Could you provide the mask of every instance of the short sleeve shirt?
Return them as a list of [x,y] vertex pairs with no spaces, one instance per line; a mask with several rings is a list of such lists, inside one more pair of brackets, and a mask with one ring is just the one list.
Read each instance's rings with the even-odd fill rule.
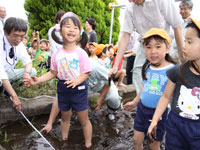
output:
[[180,15],[175,7],[174,0],[145,0],[144,4],[139,6],[135,5],[134,3],[130,3],[126,8],[124,22],[122,31],[130,33],[130,34],[136,29],[141,36],[143,36],[149,29],[154,28],[160,28],[165,29],[169,34],[170,32],[170,27],[171,25],[173,29],[174,28],[182,23],[182,20]]
[[143,105],[150,108],[156,108],[157,104],[160,99],[160,98],[164,92],[166,85],[168,81],[168,78],[166,74],[166,71],[174,66],[173,64],[169,64],[171,65],[161,68],[156,68],[151,66],[148,68],[146,72],[146,76],[147,80],[144,80],[144,87],[141,93],[141,94],[140,98]]
[[51,62],[51,70],[57,71],[58,72],[57,77],[61,80],[65,80],[66,78],[70,78],[74,79],[78,78],[81,74],[88,73],[89,73],[92,71],[88,56],[86,52],[82,49],[79,47],[75,49],[70,51],[66,51],[62,48],[58,50],[52,55]]
[[173,68],[167,71],[167,75],[170,80],[174,83],[176,84],[172,99],[171,106],[171,110],[181,116],[185,118],[187,118],[195,120],[199,120],[200,112],[200,75],[197,75],[190,71],[189,69],[185,70],[184,75],[184,79],[186,83],[180,80],[179,76],[179,72],[180,66],[178,65]]

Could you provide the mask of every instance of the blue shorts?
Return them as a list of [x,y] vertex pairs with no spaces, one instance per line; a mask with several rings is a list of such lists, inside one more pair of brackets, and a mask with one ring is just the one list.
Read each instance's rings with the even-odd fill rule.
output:
[[71,108],[77,112],[82,111],[88,109],[88,89],[86,81],[79,85],[74,88],[67,88],[67,86],[68,85],[64,84],[65,80],[59,80],[58,84],[57,85],[58,102],[58,106],[61,111],[67,111],[71,109]]
[[200,148],[200,120],[193,120],[182,117],[172,111],[171,110],[168,116],[166,127],[166,141],[165,146],[166,150],[199,150]]
[[[154,108],[149,108],[143,105],[141,101],[138,103],[136,115],[134,122],[134,128],[135,130],[140,132],[144,132],[145,137],[147,133],[147,132],[154,114],[155,110]],[[166,109],[162,116],[162,120],[159,121],[157,126],[156,137],[156,141],[162,141],[163,139],[163,138],[165,131],[166,120],[167,118],[168,109]]]

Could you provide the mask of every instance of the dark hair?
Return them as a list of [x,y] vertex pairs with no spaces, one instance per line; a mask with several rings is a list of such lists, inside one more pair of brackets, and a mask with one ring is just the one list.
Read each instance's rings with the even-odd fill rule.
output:
[[88,18],[84,21],[86,21],[91,25],[93,30],[95,29],[97,25],[96,26],[95,19],[93,18]]
[[82,49],[85,49],[88,42],[88,37],[86,33],[84,31],[82,34],[82,37],[80,41],[78,41],[78,45],[79,43]]
[[61,18],[65,13],[65,11],[61,10],[62,11],[58,11],[55,16],[54,23],[57,24],[58,24],[58,23],[61,19]]
[[[197,68],[196,67],[195,63],[192,59],[192,61],[190,60],[188,61],[184,62],[186,63],[181,64],[179,71],[179,74],[178,75],[181,81],[185,83],[187,83],[187,82],[184,78],[185,71],[189,69],[189,67],[193,67],[195,71],[199,73],[200,75],[200,71],[199,70],[200,68]],[[200,29],[192,22],[191,22],[187,24],[186,28],[190,28],[188,27],[195,29],[196,29],[196,30],[198,34],[199,39],[200,37]]]
[[101,53],[96,56],[99,58],[102,56],[102,53],[106,54],[106,52],[108,49],[108,47],[105,47]]
[[49,45],[47,40],[46,39],[42,39],[40,42],[41,45],[42,42],[46,44],[47,47]]
[[[166,39],[163,38],[158,35],[154,35],[145,39],[144,40],[143,45],[148,45],[152,39],[153,39],[157,41],[162,42],[166,44],[166,46],[169,46],[169,44]],[[149,60],[146,59],[146,60],[143,66],[142,67],[142,76],[143,80],[147,80],[146,76],[146,72],[147,70],[150,66],[151,65]],[[165,59],[165,60],[174,64],[176,64],[176,63],[173,59],[169,54],[166,54]]]
[[26,33],[28,28],[27,25],[27,24],[24,20],[20,18],[11,17],[7,19],[5,23],[4,28],[5,32],[9,35],[10,34],[12,30],[17,31],[22,31]]
[[[71,16],[69,17],[67,17],[62,20],[60,24],[60,30],[61,30],[63,26],[66,22],[67,20],[71,19],[76,27],[77,25],[81,33],[82,28],[81,25],[80,20],[75,17]],[[55,28],[54,28],[51,34],[54,41],[59,44],[63,44],[63,41],[60,41],[59,37],[54,33],[56,32]],[[81,35],[82,36],[81,39],[76,43],[83,43],[88,40],[85,38],[87,38],[87,34],[83,31]]]

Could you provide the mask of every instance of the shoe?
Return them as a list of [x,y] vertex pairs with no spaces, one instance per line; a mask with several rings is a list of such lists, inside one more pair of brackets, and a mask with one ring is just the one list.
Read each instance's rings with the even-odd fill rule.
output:
[[116,117],[115,114],[111,113],[110,112],[107,116],[109,120],[115,120]]

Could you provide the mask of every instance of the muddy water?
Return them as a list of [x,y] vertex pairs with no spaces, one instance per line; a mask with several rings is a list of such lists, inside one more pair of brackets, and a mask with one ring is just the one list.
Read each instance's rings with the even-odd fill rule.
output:
[[[105,117],[106,113],[106,107],[103,107],[100,111],[96,112],[90,110],[89,115],[91,122],[93,126],[93,137],[92,141],[93,145],[92,150],[133,150],[133,144],[132,139],[133,133],[132,129],[133,123],[133,119],[135,116],[135,111],[129,112],[130,111],[119,110],[117,114],[117,119],[114,121],[110,121]],[[39,135],[35,132],[31,128],[26,121],[20,121],[13,124],[8,125],[4,126],[1,126],[0,131],[0,144],[4,149],[9,150],[52,150]],[[60,150],[83,150],[84,140],[81,127],[79,121],[74,113],[71,120],[71,125],[69,133],[69,138],[67,142],[62,142],[60,136],[61,138],[60,129],[60,115],[55,123],[51,132],[47,135],[45,135],[46,139],[50,142],[55,149]],[[37,129],[41,129],[44,126],[48,119],[48,115],[38,116],[33,118],[29,118],[33,124]],[[148,149],[146,145],[145,143],[145,149]]]

